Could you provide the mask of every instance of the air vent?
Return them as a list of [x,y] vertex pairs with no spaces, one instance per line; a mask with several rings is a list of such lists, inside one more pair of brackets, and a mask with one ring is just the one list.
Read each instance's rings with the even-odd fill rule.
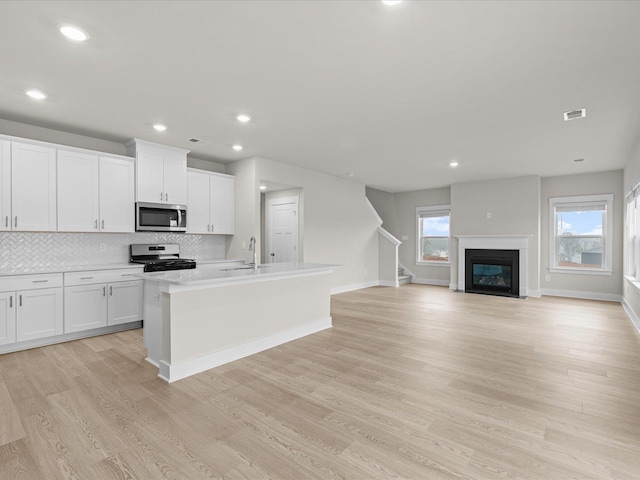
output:
[[580,109],[566,112],[564,112],[564,120],[567,121],[586,117],[586,110],[587,109],[584,108]]
[[193,137],[191,138],[189,138],[185,141],[192,143],[207,144],[211,142],[204,140]]
[[585,159],[583,158],[577,158],[579,159],[574,159],[573,162],[576,163],[581,163],[585,161]]

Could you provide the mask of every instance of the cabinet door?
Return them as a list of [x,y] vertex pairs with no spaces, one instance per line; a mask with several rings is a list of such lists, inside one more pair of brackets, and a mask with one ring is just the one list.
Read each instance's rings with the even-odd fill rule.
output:
[[100,180],[100,229],[104,232],[134,232],[135,226],[135,198],[134,165],[132,161],[121,159],[101,157],[99,166]]
[[58,335],[63,333],[63,288],[50,288],[48,289],[30,290],[17,292],[18,304],[17,308],[16,329],[17,334],[16,337],[18,342],[23,341]]
[[56,231],[56,150],[52,148],[12,142],[12,159],[11,163],[12,177],[12,200],[13,230],[24,231]]
[[189,171],[188,174],[187,233],[210,233],[210,175]]
[[184,205],[187,203],[187,174],[186,155],[170,152],[166,152],[164,158],[164,203]]
[[143,280],[136,280],[136,281],[112,283],[108,284],[109,295],[108,300],[108,317],[107,324],[110,326],[142,320],[143,302]]
[[6,292],[4,293],[0,293],[0,345],[15,343],[16,339],[16,297],[15,292]]
[[136,169],[136,198],[138,202],[164,203],[164,198],[163,180],[164,178],[164,165],[163,156],[161,152],[153,150],[141,150],[137,152]]
[[11,150],[9,141],[0,140],[0,231],[6,231],[11,230],[12,226],[11,199]]
[[211,216],[212,232],[220,234],[234,234],[234,178],[214,176],[211,176]]
[[57,209],[58,231],[69,232],[94,232],[99,230],[99,181],[98,156],[89,154],[57,150],[57,192],[58,196]]
[[94,284],[92,285],[82,285],[69,287],[65,287],[64,292],[64,333],[69,333],[107,326],[107,284]]

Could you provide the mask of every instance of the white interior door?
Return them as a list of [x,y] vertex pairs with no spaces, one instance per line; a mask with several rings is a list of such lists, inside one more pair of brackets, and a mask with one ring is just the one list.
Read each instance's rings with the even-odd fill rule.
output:
[[298,253],[298,235],[299,223],[298,216],[299,196],[274,199],[269,199],[267,207],[269,210],[269,231],[267,236],[268,240],[267,263],[295,262],[299,260]]

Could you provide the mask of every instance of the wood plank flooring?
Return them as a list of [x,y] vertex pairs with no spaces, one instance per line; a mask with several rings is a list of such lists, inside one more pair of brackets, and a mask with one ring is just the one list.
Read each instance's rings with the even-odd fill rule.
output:
[[334,328],[169,385],[156,378],[157,370],[145,362],[141,329],[0,356],[0,479],[350,479],[640,479],[640,337],[619,304],[548,297],[524,300],[455,293],[441,287],[407,285],[397,288],[378,287],[337,295],[331,299]]

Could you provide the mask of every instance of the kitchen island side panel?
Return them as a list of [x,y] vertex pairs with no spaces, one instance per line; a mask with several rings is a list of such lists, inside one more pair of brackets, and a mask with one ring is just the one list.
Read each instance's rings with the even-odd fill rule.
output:
[[270,281],[200,289],[196,290],[163,294],[163,323],[164,351],[163,360],[169,364],[175,364],[218,352],[313,324],[318,321],[330,319],[330,276],[326,272],[295,278],[274,279]]

